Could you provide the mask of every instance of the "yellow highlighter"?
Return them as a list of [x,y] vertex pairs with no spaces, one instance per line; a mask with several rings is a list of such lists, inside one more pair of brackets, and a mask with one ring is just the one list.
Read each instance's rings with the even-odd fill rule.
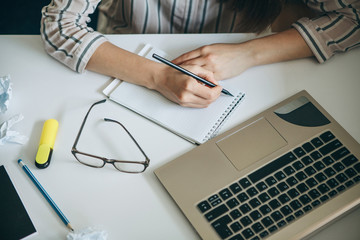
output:
[[40,140],[38,150],[36,155],[35,164],[37,167],[42,169],[47,167],[49,166],[53,150],[56,136],[58,128],[58,122],[54,119],[48,119],[44,123]]

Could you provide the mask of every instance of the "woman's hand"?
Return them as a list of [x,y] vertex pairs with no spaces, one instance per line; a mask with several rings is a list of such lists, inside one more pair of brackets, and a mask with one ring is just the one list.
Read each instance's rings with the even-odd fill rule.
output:
[[[204,108],[210,105],[214,101],[218,98],[221,93],[222,88],[218,86],[211,88],[200,83],[195,79],[184,74],[176,70],[165,65],[161,64],[157,66],[153,80],[154,84],[151,88],[158,91],[167,98],[172,101],[177,103],[182,106],[187,107]],[[214,77],[212,72],[203,68],[199,66],[193,65],[182,65],[182,67],[195,74],[217,85],[218,84]]]
[[212,72],[213,72],[215,79],[220,80],[226,79],[240,74],[250,67],[254,65],[251,56],[251,52],[249,48],[246,48],[246,44],[214,44],[210,45],[207,45],[186,53],[173,60],[173,63],[178,64],[186,64],[197,65],[202,67]]

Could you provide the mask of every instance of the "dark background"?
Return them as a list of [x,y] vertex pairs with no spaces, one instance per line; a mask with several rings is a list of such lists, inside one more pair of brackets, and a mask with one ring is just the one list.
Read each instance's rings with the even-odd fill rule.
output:
[[[41,10],[44,6],[49,4],[52,1],[48,0],[6,0],[1,2],[0,9],[0,34],[40,34],[40,28]],[[95,13],[90,16],[92,20],[88,25],[96,30],[97,16],[97,9]]]

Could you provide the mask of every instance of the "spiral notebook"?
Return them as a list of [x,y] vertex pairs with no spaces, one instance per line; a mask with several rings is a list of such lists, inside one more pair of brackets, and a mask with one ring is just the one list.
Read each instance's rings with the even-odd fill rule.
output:
[[[135,112],[174,133],[175,134],[195,144],[201,144],[217,135],[217,134],[226,121],[244,98],[245,94],[239,90],[235,89],[225,82],[222,82],[221,85],[230,91],[235,97],[226,96],[222,94],[219,98],[208,107],[200,109],[183,107],[167,99],[156,91],[116,79],[115,79],[104,89],[103,93],[111,100]],[[168,59],[173,59],[169,55],[158,49],[156,49],[149,45],[145,46],[138,54],[153,60],[151,57],[153,52]]]

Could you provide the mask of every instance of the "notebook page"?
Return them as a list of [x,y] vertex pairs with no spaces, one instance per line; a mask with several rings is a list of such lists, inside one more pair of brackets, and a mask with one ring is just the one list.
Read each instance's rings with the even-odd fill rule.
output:
[[225,83],[222,85],[225,87],[236,96],[236,98],[224,95],[221,96],[207,108],[200,109],[183,107],[175,103],[170,101],[157,92],[140,86],[125,82],[123,82],[111,93],[110,98],[116,102],[128,108],[178,134],[196,141],[198,143],[203,143],[210,137],[212,137],[212,129],[217,131],[219,121],[222,122],[222,116],[225,116],[228,112],[228,108],[233,108],[234,102],[237,102],[243,94],[239,91],[233,89]]

